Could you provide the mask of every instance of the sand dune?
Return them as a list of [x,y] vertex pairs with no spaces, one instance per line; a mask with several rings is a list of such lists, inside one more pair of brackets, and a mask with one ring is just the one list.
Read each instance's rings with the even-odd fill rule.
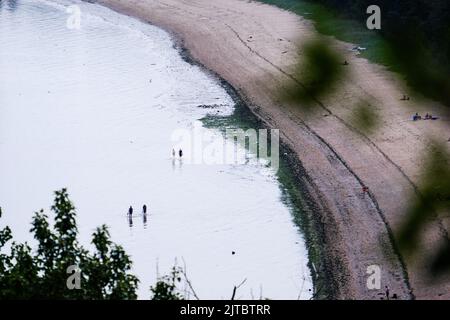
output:
[[[450,277],[432,285],[426,282],[421,265],[427,258],[425,250],[419,259],[404,261],[397,255],[390,231],[398,226],[407,205],[408,196],[415,193],[422,161],[420,155],[427,147],[430,136],[445,142],[449,137],[449,121],[444,118],[437,121],[409,121],[411,114],[428,112],[443,115],[445,109],[437,103],[414,95],[410,101],[399,101],[407,89],[397,76],[349,51],[354,45],[333,40],[337,49],[342,51],[348,61],[351,77],[338,92],[320,101],[320,111],[313,115],[308,115],[297,105],[289,105],[280,101],[279,94],[290,85],[299,85],[302,80],[291,76],[292,69],[299,57],[298,48],[305,41],[316,34],[310,22],[286,11],[253,1],[235,0],[99,0],[98,2],[121,12],[132,15],[168,30],[176,36],[194,59],[229,82],[246,101],[253,112],[269,126],[280,129],[283,141],[295,152],[288,157],[301,161],[299,179],[309,191],[316,204],[310,212],[320,231],[318,237],[327,255],[320,266],[335,298],[366,298],[377,299],[383,294],[385,285],[400,298],[450,298]],[[368,99],[381,113],[382,127],[374,136],[366,136],[352,126],[352,107],[361,99]],[[435,221],[427,234],[426,247],[432,246],[443,237],[448,237],[449,222]],[[375,264],[382,268],[382,290],[368,290],[366,286],[366,267]],[[370,194],[362,195],[362,185],[369,186]]]

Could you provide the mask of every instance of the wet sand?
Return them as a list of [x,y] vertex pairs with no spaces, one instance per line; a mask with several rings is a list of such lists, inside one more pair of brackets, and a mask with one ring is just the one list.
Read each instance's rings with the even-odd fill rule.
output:
[[[316,34],[310,22],[287,11],[253,1],[233,0],[222,1],[216,0],[99,0],[98,3],[164,28],[180,40],[193,59],[220,76],[235,88],[255,115],[269,127],[280,129],[282,140],[290,150],[286,156],[290,159],[302,185],[311,197],[310,218],[314,222],[316,243],[325,253],[316,269],[320,270],[332,298],[377,299],[383,296],[385,285],[401,299],[450,299],[450,277],[431,285],[424,275],[423,265],[428,259],[427,249],[448,236],[449,221],[433,221],[425,238],[425,248],[417,258],[404,260],[397,252],[393,232],[402,220],[409,196],[416,193],[422,162],[421,154],[428,148],[430,137],[447,142],[450,122],[445,118],[435,121],[410,122],[411,115],[417,112],[445,115],[444,107],[435,102],[416,96],[409,101],[399,101],[408,88],[393,74],[349,51],[354,45],[333,40],[334,44],[350,63],[348,67],[351,77],[336,93],[320,101],[317,107],[320,111],[308,116],[298,105],[289,105],[279,99],[279,94],[289,86],[303,84],[291,72],[297,60],[303,58],[297,47]],[[369,99],[381,115],[381,127],[374,136],[365,135],[352,126],[352,107],[361,99]],[[379,290],[367,290],[367,267],[371,265],[381,266],[383,287]],[[362,193],[362,185],[369,187],[369,193]]]

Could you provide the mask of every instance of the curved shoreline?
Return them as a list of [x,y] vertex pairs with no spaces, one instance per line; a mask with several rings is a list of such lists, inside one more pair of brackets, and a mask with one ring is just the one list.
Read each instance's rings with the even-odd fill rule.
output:
[[[279,51],[267,47],[252,48],[230,24],[240,22],[240,16],[252,14],[250,10],[263,8],[261,15],[253,18],[264,29],[263,19],[272,14],[294,26],[301,26],[306,38],[312,34],[310,24],[287,12],[270,6],[233,0],[223,7],[215,1],[195,1],[190,5],[176,0],[158,1],[142,1],[99,0],[95,1],[112,9],[151,23],[169,31],[194,61],[230,84],[252,113],[269,128],[282,128],[281,139],[296,179],[304,192],[308,195],[309,216],[315,240],[312,246],[318,247],[320,264],[317,268],[328,288],[326,296],[330,298],[379,299],[385,290],[366,290],[366,267],[375,264],[382,266],[384,283],[401,299],[415,298],[411,288],[419,291],[419,297],[429,297],[427,288],[421,288],[422,279],[416,275],[411,286],[406,269],[407,264],[399,255],[391,229],[397,225],[400,218],[398,212],[405,206],[406,196],[411,191],[410,178],[415,172],[404,173],[400,164],[388,157],[391,163],[386,163],[384,151],[376,142],[371,146],[355,133],[351,133],[349,147],[338,136],[347,137],[349,129],[341,114],[340,108],[327,113],[341,119],[340,124],[327,119],[310,119],[293,106],[282,106],[274,93],[284,86],[279,73],[289,78],[289,74],[279,64],[285,63]],[[299,30],[284,30],[285,25],[279,28],[283,34],[283,41],[291,48]],[[381,178],[377,177],[377,170],[371,170],[370,165],[379,165],[386,171]],[[386,195],[384,184],[395,185],[395,195]],[[362,185],[368,185],[371,191],[367,197],[360,192]],[[211,9],[219,16],[216,21],[209,17]],[[276,32],[272,30],[264,30],[258,36],[264,39],[265,33]],[[353,59],[360,68],[369,68],[360,61]],[[214,30],[218,20],[223,24]],[[352,150],[357,145],[363,150]],[[266,51],[266,55],[260,54],[258,50]],[[229,9],[233,4],[238,8]],[[446,288],[446,283],[438,289]],[[361,167],[362,163],[370,168]],[[240,32],[250,31],[244,28]],[[369,163],[360,162],[369,159]]]
[[[289,145],[280,139],[280,156],[294,173],[291,177],[295,180],[296,188],[301,193],[302,203],[301,210],[304,211],[301,217],[301,224],[298,225],[304,233],[306,243],[309,257],[308,266],[311,272],[314,285],[314,291],[312,299],[336,299],[339,297],[338,293],[343,284],[338,282],[333,276],[339,268],[333,267],[332,257],[328,256],[326,252],[326,248],[319,248],[321,244],[325,243],[324,231],[321,227],[320,218],[318,221],[315,216],[310,213],[314,210],[319,211],[315,202],[309,191],[312,185],[309,177],[301,162]],[[238,106],[237,108],[242,108],[245,113],[244,117],[251,117],[250,121],[259,123],[260,127],[270,129],[270,125],[259,115],[250,109],[248,99],[228,82],[213,70],[207,68],[198,61],[193,58],[188,50],[184,47],[183,42],[176,34],[170,33],[181,56],[189,63],[198,66],[213,77],[217,79]],[[318,271],[314,265],[318,263],[320,267]],[[345,272],[343,269],[338,272]]]
[[[321,224],[309,213],[317,206],[309,193],[306,185],[310,183],[310,179],[307,178],[307,174],[300,161],[290,147],[280,139],[280,157],[288,164],[289,168],[295,172],[292,177],[296,186],[296,190],[301,192],[302,203],[301,210],[304,211],[302,216],[300,217],[302,221],[298,225],[304,233],[306,243],[308,252],[308,266],[310,270],[314,286],[314,290],[312,299],[331,299],[336,298],[340,286],[332,276],[335,272],[327,258],[326,251],[320,248],[320,244],[324,243],[324,239],[319,230]],[[250,121],[258,123],[263,128],[271,129],[270,127],[262,117],[252,111],[249,105],[248,100],[243,93],[239,93],[232,85],[213,70],[207,68],[198,61],[193,58],[188,50],[184,47],[183,42],[176,34],[169,32],[181,56],[189,63],[198,66],[213,77],[217,79],[231,97],[236,104],[238,108],[242,108],[245,114],[244,117],[251,117]],[[321,270],[316,270],[315,263],[322,265]],[[300,199],[292,199],[296,202]]]

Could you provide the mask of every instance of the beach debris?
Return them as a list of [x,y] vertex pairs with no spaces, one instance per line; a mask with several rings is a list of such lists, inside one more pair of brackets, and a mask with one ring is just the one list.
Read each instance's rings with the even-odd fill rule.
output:
[[358,54],[359,54],[363,51],[367,50],[367,48],[359,46],[356,46],[351,49],[349,50]]
[[356,46],[351,49],[354,51],[363,51],[367,50],[367,48],[359,46]]
[[211,104],[209,105],[200,105],[196,106],[199,108],[208,109],[214,109],[219,108],[225,106],[221,104]]

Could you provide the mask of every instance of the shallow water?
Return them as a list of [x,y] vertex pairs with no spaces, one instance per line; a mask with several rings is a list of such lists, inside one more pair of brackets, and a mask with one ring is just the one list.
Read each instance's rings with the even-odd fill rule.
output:
[[[141,280],[139,297],[149,298],[149,286],[155,282],[158,268],[160,275],[168,272],[175,262],[185,261],[189,277],[201,299],[230,298],[234,286],[247,279],[237,294],[238,298],[252,298],[293,299],[310,297],[312,286],[303,236],[293,221],[293,205],[272,169],[250,159],[245,165],[231,164],[216,165],[190,164],[188,160],[173,159],[171,135],[177,130],[202,124],[198,120],[210,115],[226,116],[233,114],[235,102],[215,78],[182,59],[169,35],[162,30],[96,5],[70,1],[0,0],[0,204],[4,213],[0,225],[10,225],[17,240],[31,240],[30,223],[33,212],[41,208],[48,210],[52,202],[52,192],[66,186],[77,208],[80,237],[83,244],[89,246],[90,236],[96,226],[107,223],[114,241],[123,245],[134,261],[133,271]],[[81,8],[81,29],[67,28],[67,6],[74,3]],[[131,204],[135,210],[132,227],[127,219],[126,212]],[[149,213],[145,224],[141,211],[142,204],[147,204]],[[210,134],[221,136],[220,129],[207,127]],[[218,105],[210,110],[198,105]]]

